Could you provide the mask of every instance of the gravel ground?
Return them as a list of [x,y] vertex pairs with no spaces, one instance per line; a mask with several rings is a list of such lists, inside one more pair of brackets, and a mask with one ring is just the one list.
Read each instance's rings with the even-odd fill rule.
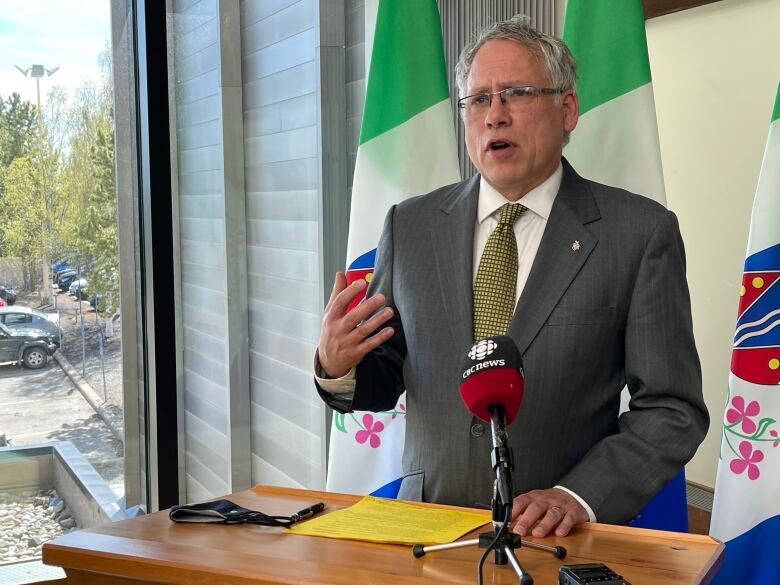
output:
[[[97,393],[107,399],[104,407],[121,429],[123,425],[120,326],[119,316],[113,319],[113,335],[104,338],[105,394],[103,383],[103,369],[101,365],[99,337],[104,330],[105,316],[96,314],[87,302],[80,302],[65,293],[59,293],[55,305],[39,308],[45,312],[59,312],[63,336],[61,351],[77,371],[81,372],[84,360],[84,377]],[[40,558],[43,543],[78,527],[65,504],[53,491],[24,490],[14,492],[0,491],[0,564]],[[48,435],[51,440],[68,440],[74,443],[103,478],[121,494],[123,473],[122,444],[111,437],[108,426],[95,414],[86,419],[79,419],[51,430]],[[20,296],[17,304],[39,309],[38,296]],[[84,318],[84,345],[82,349],[79,315],[79,307]],[[20,370],[24,374],[33,375],[30,371]]]
[[30,560],[40,558],[43,543],[77,528],[76,522],[65,504],[53,490],[31,490],[16,492],[0,492],[0,563]]

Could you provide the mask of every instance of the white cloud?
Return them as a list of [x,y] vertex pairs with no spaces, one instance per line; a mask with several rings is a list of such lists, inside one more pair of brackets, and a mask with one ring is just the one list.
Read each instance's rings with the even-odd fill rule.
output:
[[35,80],[29,77],[25,78],[13,65],[26,69],[33,64],[43,64],[46,69],[60,68],[53,76],[41,79],[41,100],[53,85],[63,86],[69,95],[73,95],[77,87],[86,80],[97,82],[100,78],[98,56],[106,47],[110,39],[110,0],[0,0],[0,96],[4,97],[16,91],[25,99],[35,102]]

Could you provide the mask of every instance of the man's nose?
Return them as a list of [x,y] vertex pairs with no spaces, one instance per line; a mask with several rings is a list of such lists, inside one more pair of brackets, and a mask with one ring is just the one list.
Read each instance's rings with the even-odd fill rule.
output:
[[511,121],[504,97],[500,94],[494,94],[490,96],[489,106],[486,115],[485,123],[489,127],[496,127],[508,125]]

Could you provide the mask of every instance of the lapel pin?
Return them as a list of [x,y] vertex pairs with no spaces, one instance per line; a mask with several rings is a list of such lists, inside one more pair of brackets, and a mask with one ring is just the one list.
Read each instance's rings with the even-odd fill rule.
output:
[[580,249],[581,245],[579,241],[577,240],[576,240],[572,243],[571,248],[572,250],[576,252],[577,251]]

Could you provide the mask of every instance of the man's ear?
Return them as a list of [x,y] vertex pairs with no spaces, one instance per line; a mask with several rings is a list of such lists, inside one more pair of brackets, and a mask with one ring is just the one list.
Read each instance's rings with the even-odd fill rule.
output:
[[577,94],[572,88],[563,92],[562,100],[563,128],[565,132],[572,132],[576,127],[579,117],[579,103]]

